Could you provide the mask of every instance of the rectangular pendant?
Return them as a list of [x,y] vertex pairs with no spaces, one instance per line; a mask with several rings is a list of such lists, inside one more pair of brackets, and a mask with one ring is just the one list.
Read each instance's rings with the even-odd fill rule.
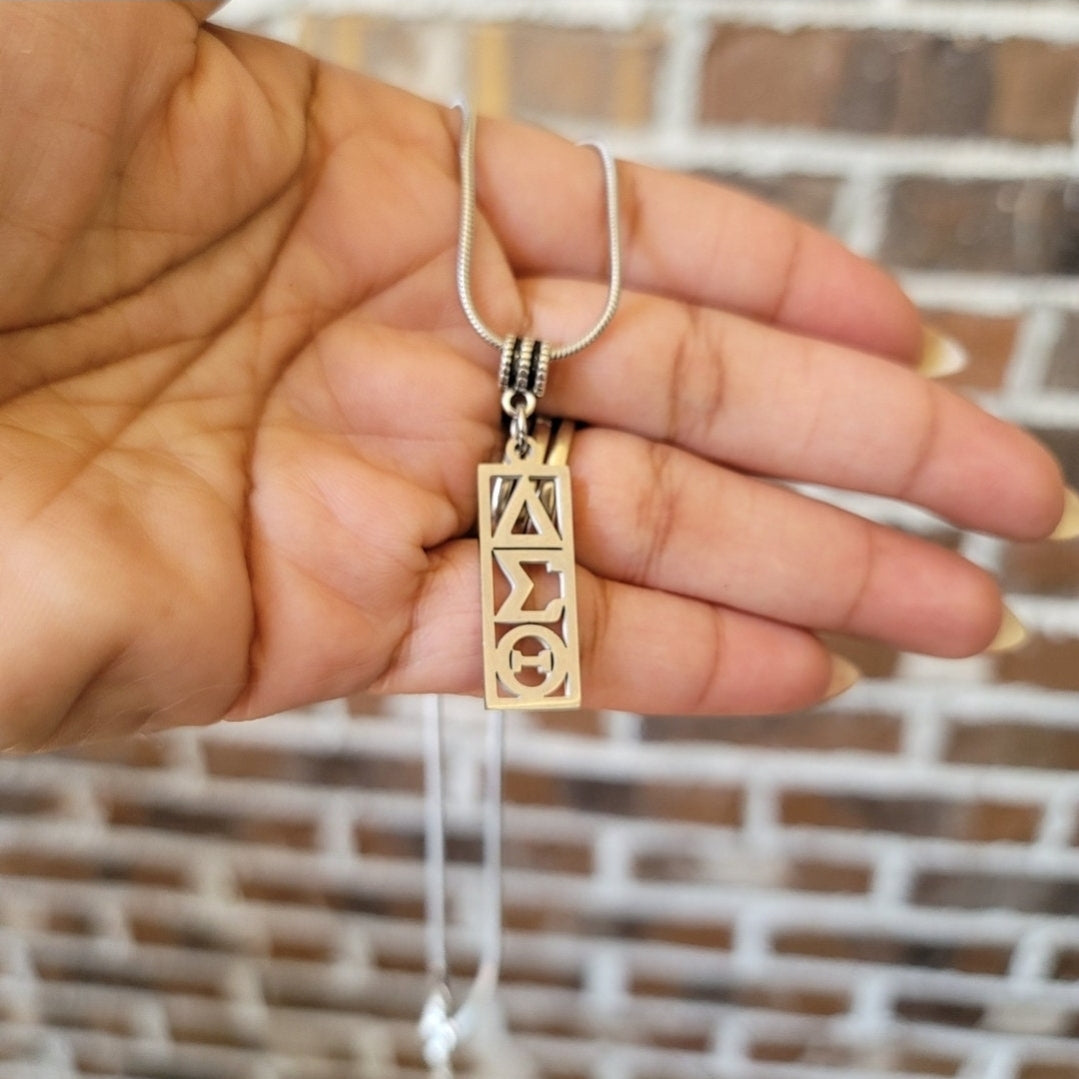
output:
[[580,670],[570,474],[567,465],[532,464],[526,459],[478,466],[479,523],[485,704],[492,709],[572,709],[580,706]]

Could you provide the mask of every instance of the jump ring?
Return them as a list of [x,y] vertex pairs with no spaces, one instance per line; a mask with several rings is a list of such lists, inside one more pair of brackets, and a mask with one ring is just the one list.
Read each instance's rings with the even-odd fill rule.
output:
[[531,418],[535,411],[537,404],[536,395],[529,391],[519,391],[512,389],[506,389],[501,396],[501,406],[504,413],[511,417],[515,416],[519,410],[523,410],[525,418]]

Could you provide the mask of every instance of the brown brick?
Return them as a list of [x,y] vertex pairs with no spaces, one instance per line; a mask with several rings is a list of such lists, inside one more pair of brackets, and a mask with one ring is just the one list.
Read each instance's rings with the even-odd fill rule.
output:
[[787,174],[771,177],[762,177],[706,171],[697,173],[703,178],[729,186],[738,188],[754,196],[784,208],[799,217],[823,228],[829,224],[836,193],[840,185],[839,178],[796,174]]
[[955,721],[951,727],[946,750],[946,758],[953,762],[1004,767],[1079,770],[1079,729],[1068,726],[1054,726],[1042,724],[996,722],[983,724]]
[[993,944],[974,945],[970,944],[952,945],[945,943],[867,934],[842,934],[805,930],[792,930],[775,934],[772,947],[779,954],[800,955],[833,960],[902,966],[938,970],[951,970],[977,974],[1004,975],[1010,964],[1011,950],[1008,946]]
[[128,997],[117,996],[112,999],[103,999],[100,994],[91,998],[83,994],[74,995],[69,992],[54,996],[46,990],[41,994],[37,1007],[41,1022],[45,1025],[61,1028],[85,1029],[104,1034],[132,1035],[132,1014]]
[[504,957],[500,975],[500,984],[516,985],[543,986],[578,991],[583,987],[584,973],[581,965],[576,964],[570,969],[555,969],[550,966],[540,966],[533,961],[524,962],[511,956]]
[[629,126],[642,125],[652,117],[654,105],[654,77],[663,47],[663,37],[659,29],[647,27],[621,32],[589,28],[518,24],[506,28],[504,40],[508,107],[513,113],[548,112]]
[[[964,135],[985,132],[992,97],[994,52],[990,42],[964,41],[907,33],[810,29],[787,33],[755,27],[723,26],[716,29],[706,57],[702,85],[701,116],[703,121],[836,129],[881,134]],[[1007,96],[1009,103],[1018,97],[1014,92]]]
[[1064,183],[1047,180],[1008,181],[953,181],[925,178],[899,180],[893,191],[888,227],[879,255],[886,263],[903,268],[1023,274],[1070,274],[1079,269],[1079,208],[1067,197]]
[[58,909],[49,911],[40,919],[43,926],[48,932],[68,936],[96,936],[99,931],[98,921],[89,910]]
[[73,749],[58,751],[50,755],[61,758],[123,765],[130,768],[161,768],[168,764],[168,735],[139,736],[124,739],[90,743]]
[[843,67],[852,36],[837,30],[807,30],[785,33],[757,27],[723,26],[716,29],[705,57],[701,88],[700,119],[710,123],[742,123],[816,128],[826,126],[842,86]]
[[426,969],[426,958],[421,949],[414,947],[402,948],[395,943],[379,941],[372,957],[373,963],[383,972],[422,974]]
[[157,831],[186,833],[240,841],[310,849],[315,845],[316,826],[313,822],[289,818],[257,815],[249,810],[243,813],[230,810],[202,808],[177,802],[145,802],[105,795],[102,800],[109,824],[118,827],[133,827]]
[[592,710],[583,709],[568,711],[555,710],[526,713],[528,726],[541,730],[571,734],[577,737],[603,738],[607,737],[606,719],[603,713]]
[[1005,592],[1021,592],[1047,595],[1070,594],[1079,580],[1079,544],[1048,542],[1042,543],[1011,544],[1006,548],[1000,578]]
[[921,1050],[897,1045],[894,1051],[891,1064],[899,1072],[906,1074],[928,1075],[949,1077],[958,1076],[966,1059],[928,1050]]
[[894,677],[899,661],[899,651],[882,643],[865,638],[857,638],[834,633],[824,633],[819,636],[831,650],[849,659],[862,672],[864,677],[882,679]]
[[260,1032],[253,1031],[245,1024],[233,1020],[229,1009],[219,1008],[195,1010],[173,1006],[166,999],[165,1006],[171,1039],[179,1043],[194,1043],[207,1046],[222,1046],[261,1050],[266,1047],[265,1036]]
[[16,876],[76,881],[101,881],[135,883],[153,887],[182,888],[187,880],[184,868],[150,863],[143,859],[134,859],[111,854],[100,856],[56,853],[28,848],[12,847],[0,852],[0,874]]
[[259,954],[261,950],[255,943],[255,936],[250,930],[254,919],[250,917],[243,927],[231,921],[204,916],[189,915],[171,916],[143,905],[129,915],[128,924],[133,940],[140,944],[161,945],[184,950],[219,952],[237,955]]
[[536,805],[557,807],[563,804],[564,794],[560,780],[550,773],[525,770],[514,766],[507,766],[503,774],[502,786],[504,799],[507,804]]
[[416,1044],[410,1045],[399,1044],[395,1046],[393,1061],[394,1068],[390,1070],[390,1075],[399,1072],[410,1076],[421,1075],[426,1066],[423,1059],[421,1047],[416,1039]]
[[737,988],[731,1002],[740,1008],[770,1010],[816,1016],[833,1016],[842,1014],[848,1010],[850,1003],[849,995],[843,992],[820,990],[811,990],[795,987],[746,986]]
[[649,780],[637,786],[636,815],[648,819],[695,822],[708,825],[736,827],[741,824],[742,792],[736,789],[689,785],[667,784]]
[[904,86],[903,73],[912,63],[917,36],[865,32],[847,34],[848,45],[844,53],[840,89],[835,98],[828,119],[828,125],[859,132],[880,133],[894,130]]
[[44,981],[124,988],[156,993],[173,993],[216,998],[225,996],[224,985],[227,972],[225,968],[195,972],[180,969],[179,965],[164,961],[150,965],[115,961],[100,954],[85,954],[74,956],[51,956],[39,949],[31,949],[36,975]]
[[654,851],[642,854],[634,860],[633,875],[640,880],[656,882],[687,881],[706,879],[708,875],[707,863],[695,856],[673,850],[668,852],[660,852]]
[[698,785],[669,784],[651,780],[638,782],[593,778],[559,778],[515,768],[507,770],[504,779],[504,789],[507,802],[573,808],[592,813],[732,826],[739,824],[741,809],[741,793],[736,789]]
[[1047,1061],[1029,1061],[1022,1066],[1017,1079],[1079,1079],[1079,1064]]
[[[533,840],[504,833],[501,854],[504,868],[563,873],[589,874],[592,867],[592,853],[589,845],[547,840]],[[422,860],[425,841],[421,830],[395,829],[360,823],[354,831],[356,848],[363,855],[414,861]],[[450,864],[481,864],[483,857],[483,841],[477,834],[456,834],[450,829],[446,837],[446,856]]]
[[81,1041],[68,1047],[73,1057],[76,1073],[81,1076],[114,1076],[122,1074],[122,1069],[133,1064],[132,1058],[136,1054],[130,1054],[113,1043],[105,1044],[98,1038],[88,1041]]
[[260,984],[262,996],[271,1008],[308,1009],[324,1009],[360,1011],[365,1009],[370,988],[362,986],[358,981],[337,980],[332,978],[297,978],[293,967],[266,965],[261,970]]
[[61,806],[61,799],[56,792],[45,789],[38,790],[32,789],[20,790],[14,789],[0,790],[0,818],[20,816],[43,816],[55,814]]
[[991,86],[991,44],[984,42],[963,41],[926,35],[880,32],[858,32],[848,53],[841,96],[837,99],[833,122],[838,127],[865,132],[919,135],[970,135],[984,131]]
[[[786,1038],[770,1033],[755,1039],[749,1050],[750,1059],[764,1063],[807,1063],[823,1068],[844,1069],[857,1066],[862,1063],[858,1050],[846,1045],[829,1043],[827,1033],[823,1032],[805,1039],[792,1032]],[[873,1064],[879,1064],[882,1049],[878,1046],[874,1053]]]
[[1050,388],[1079,391],[1079,314],[1071,313],[1065,316],[1062,332],[1053,350],[1046,382]]
[[654,1046],[659,1049],[688,1053],[702,1054],[707,1052],[713,1047],[714,1037],[711,1031],[703,1030],[698,1032],[653,1030],[647,1032],[647,1042],[649,1046]]
[[1079,93],[1079,48],[1033,40],[1014,39],[1001,42],[994,49],[994,90],[988,128],[990,134],[999,137],[1038,142],[1069,142],[1071,137],[1071,123],[1076,98]]
[[383,695],[364,693],[358,693],[352,695],[344,700],[349,716],[369,724],[372,718],[390,717],[394,714],[393,705],[393,698]]
[[505,839],[503,850],[503,863],[506,868],[558,873],[589,875],[593,869],[593,857],[590,845],[564,842],[521,839],[510,837]]
[[1071,429],[1050,429],[1042,428],[1033,430],[1033,434],[1046,444],[1060,463],[1070,484],[1079,487],[1079,430]]
[[1000,908],[1030,913],[1073,915],[1079,904],[1079,880],[1044,876],[999,875],[970,872],[927,872],[920,876],[913,891],[913,902],[922,905],[977,910]]
[[787,866],[783,874],[783,887],[790,890],[839,894],[862,894],[868,891],[872,878],[872,871],[866,866],[825,862],[818,860],[799,860]]
[[417,761],[387,757],[354,755],[343,752],[320,754],[306,754],[296,750],[208,741],[204,745],[205,766],[211,774],[238,778],[265,779],[318,786],[344,787],[356,790],[401,790],[417,792],[422,790],[422,765]]
[[[515,1029],[525,1030],[532,1035],[565,1040],[579,1039],[589,1033],[587,1017],[579,1013],[545,1014],[541,1011],[537,1016],[524,1008],[511,1013]],[[623,1034],[625,1041],[633,1042],[639,1035],[639,1027]]]
[[880,31],[800,30],[789,33],[757,27],[721,26],[715,30],[706,58],[702,82],[701,119],[710,122],[829,128],[879,134],[954,136],[984,135],[1038,142],[1069,140],[1072,107],[1079,87],[1079,49],[1033,40],[1015,39],[999,43],[979,39],[961,40],[914,33]]
[[968,803],[920,798],[878,798],[850,795],[827,795],[814,792],[788,791],[781,799],[781,818],[784,824],[844,829],[882,831],[904,835],[937,837],[979,842],[996,841],[1028,842],[1034,838],[1041,815],[1041,807],[988,802]]
[[680,945],[715,952],[729,952],[732,944],[732,930],[727,922],[702,919],[664,919],[595,914],[576,910],[538,909],[511,901],[507,905],[505,923],[508,929],[531,932],[546,932],[625,941],[641,941]]
[[780,987],[739,983],[723,977],[711,979],[694,976],[680,977],[664,977],[647,970],[633,971],[630,981],[630,990],[634,995],[672,998],[725,1004],[747,1009],[770,1010],[817,1016],[832,1016],[844,1013],[849,1007],[850,999],[846,993],[793,987]]
[[703,716],[651,716],[642,718],[641,736],[644,741],[701,741],[797,750],[832,751],[856,751],[893,754],[899,749],[902,725],[899,717],[878,713],[849,714],[832,712],[825,709],[775,716],[724,717]]
[[1060,950],[1057,956],[1052,975],[1054,979],[1066,981],[1079,981],[1079,948],[1069,948]]
[[1075,691],[1079,686],[1079,638],[1054,639],[1035,636],[1022,650],[997,657],[996,662],[997,679],[1002,682],[1014,682],[1027,683],[1058,690]]
[[895,1006],[897,1015],[908,1021],[967,1028],[976,1028],[983,1019],[984,1010],[981,1006],[949,1001],[938,1001],[910,998],[899,998]]
[[[758,869],[761,877],[781,884],[784,888],[795,891],[858,894],[866,892],[871,882],[871,871],[866,867],[807,860],[776,865],[776,859],[771,859]],[[703,881],[729,883],[727,874],[699,858],[674,852],[657,852],[640,855],[634,862],[634,876],[644,881]],[[757,869],[741,865],[738,874],[739,879],[746,877],[754,879]]]
[[[398,859],[422,859],[424,848],[424,838],[421,830],[396,829],[360,821],[353,830],[354,846],[361,856]],[[456,837],[447,832],[446,839],[448,856],[450,845],[454,846],[453,856],[449,860],[455,862],[463,860],[474,862],[478,859],[473,854],[463,859],[458,845],[454,842]]]
[[846,1069],[865,1066],[877,1070],[884,1065],[890,1073],[893,1069],[905,1075],[915,1074],[945,1076],[955,1076],[964,1061],[960,1059],[908,1048],[901,1045],[882,1046],[878,1044],[868,1051],[840,1045],[829,1044],[818,1037],[807,1041],[781,1041],[773,1037],[760,1038],[751,1045],[750,1055],[753,1060],[765,1063],[800,1063],[843,1070],[838,1074],[845,1074]]
[[201,745],[206,768],[211,774],[234,778],[281,780],[288,782],[305,782],[307,765],[304,755],[287,750],[263,746],[237,744],[207,740]]
[[364,890],[362,885],[321,883],[316,880],[284,880],[260,877],[254,874],[239,873],[238,883],[241,896],[249,901],[301,905],[378,916],[417,920],[423,916],[423,903],[421,899],[402,896],[386,896]]
[[821,1060],[806,1043],[801,1041],[780,1042],[763,1038],[754,1041],[749,1050],[750,1059],[757,1062],[783,1064],[803,1062],[808,1058],[819,1064]]
[[620,923],[632,939],[651,941],[687,946],[713,952],[729,952],[733,943],[733,934],[730,926],[726,923],[701,920],[666,920],[654,919],[647,921]]
[[943,333],[954,338],[968,352],[968,367],[963,371],[949,378],[949,385],[965,389],[986,390],[999,390],[1002,386],[1014,345],[1019,323],[1016,317],[995,317],[932,309],[924,312],[926,321]]
[[267,956],[272,959],[289,960],[316,963],[328,963],[337,955],[337,943],[329,931],[316,935],[310,931],[301,936],[288,934],[280,929],[272,929],[267,935]]

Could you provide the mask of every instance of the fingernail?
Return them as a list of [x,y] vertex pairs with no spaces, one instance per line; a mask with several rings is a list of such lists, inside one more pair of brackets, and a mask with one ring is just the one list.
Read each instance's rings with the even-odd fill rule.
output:
[[1023,647],[1029,639],[1028,631],[1015,615],[1007,606],[1003,606],[1001,626],[991,644],[984,651],[989,654],[999,654],[1013,652]]
[[862,676],[861,670],[846,658],[833,653],[832,658],[832,676],[827,690],[823,700],[828,701],[842,694],[852,687]]
[[1061,519],[1049,538],[1053,540],[1069,540],[1079,536],[1079,493],[1070,487],[1065,490],[1065,505],[1063,514]]
[[918,372],[927,378],[935,379],[947,377],[963,371],[968,366],[968,354],[964,347],[955,339],[929,327],[923,327],[923,344],[921,356],[917,368]]

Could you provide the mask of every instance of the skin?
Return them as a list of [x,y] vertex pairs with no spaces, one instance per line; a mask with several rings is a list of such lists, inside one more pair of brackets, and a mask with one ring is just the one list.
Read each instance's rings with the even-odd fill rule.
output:
[[[453,290],[457,217],[456,114],[273,43],[207,26],[208,6],[175,3],[43,4],[0,3],[0,356],[0,745],[22,751],[177,725],[250,717],[353,692],[477,692],[480,679],[474,468],[500,448],[495,355],[466,325]],[[715,185],[621,164],[626,294],[614,324],[592,349],[554,368],[545,409],[590,424],[572,446],[586,705],[636,710],[711,713],[788,710],[825,695],[834,667],[815,631],[838,630],[945,657],[979,652],[993,639],[1003,615],[996,583],[954,554],[798,495],[772,480],[806,480],[909,499],[965,527],[1029,541],[1049,534],[1061,516],[1064,495],[1057,463],[1032,439],[914,373],[922,335],[916,311],[886,274],[785,214]],[[479,217],[474,272],[476,302],[489,325],[562,341],[578,336],[602,306],[607,268],[596,155],[524,126],[482,121],[478,139]]]

